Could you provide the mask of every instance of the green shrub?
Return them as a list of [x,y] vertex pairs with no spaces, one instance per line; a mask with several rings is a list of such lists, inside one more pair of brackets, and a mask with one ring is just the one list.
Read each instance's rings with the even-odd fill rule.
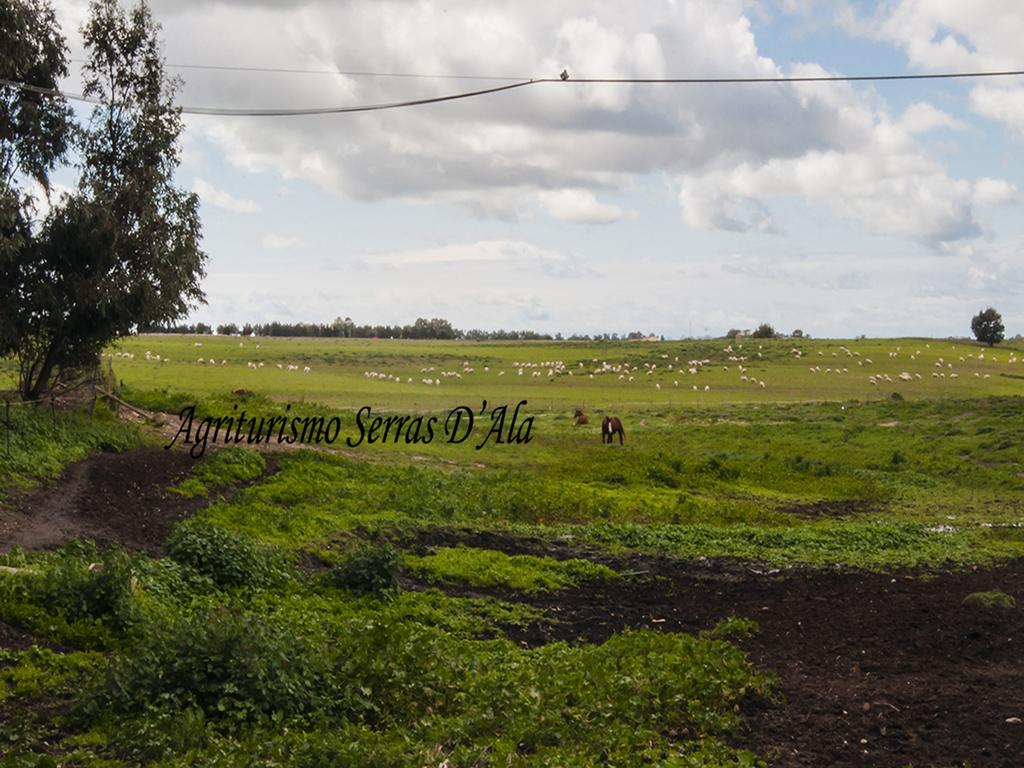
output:
[[342,587],[363,594],[369,594],[386,598],[393,597],[400,592],[399,576],[403,567],[403,561],[401,553],[390,545],[362,545],[348,552],[338,564],[325,577],[328,583],[334,586]]
[[92,542],[72,541],[40,563],[38,567],[32,565],[25,567],[21,578],[5,582],[5,596],[13,602],[26,602],[71,621],[102,620],[118,628],[124,628],[132,622],[134,612],[131,597],[137,583],[136,573],[141,558],[117,547],[100,552]]
[[3,556],[3,560],[19,572],[0,575],[0,617],[60,644],[83,649],[103,649],[114,644],[116,636],[144,621],[147,613],[161,603],[178,603],[215,590],[215,584],[208,578],[169,559],[153,559],[115,547],[100,552],[93,542],[72,541],[57,551],[25,554],[15,553]]
[[209,577],[218,585],[225,588],[244,586],[255,587],[271,587],[286,580],[289,572],[287,558],[284,552],[277,548],[261,544],[250,536],[230,531],[218,526],[199,520],[191,520],[177,525],[167,542],[167,552],[175,561],[188,566]]
[[279,713],[293,715],[312,711],[319,705],[319,695],[328,670],[324,654],[314,652],[301,638],[296,637],[289,627],[267,618],[220,607],[198,610],[167,621],[152,622],[140,639],[115,655],[102,677],[84,694],[80,704],[82,714],[93,715],[100,712],[141,713],[155,705],[175,710],[200,709],[206,717],[244,720],[263,714]]
[[723,464],[718,458],[712,457],[703,465],[702,470],[724,481],[733,480],[737,479],[740,475],[740,469]]
[[210,726],[216,722],[207,719],[204,710],[197,707],[187,707],[183,709],[160,708],[152,706],[144,708],[142,714],[120,718],[107,746],[121,757],[141,766],[190,755],[210,746],[215,733]]
[[656,464],[652,464],[646,470],[647,479],[654,484],[674,489],[679,487],[679,480],[676,474],[668,467]]

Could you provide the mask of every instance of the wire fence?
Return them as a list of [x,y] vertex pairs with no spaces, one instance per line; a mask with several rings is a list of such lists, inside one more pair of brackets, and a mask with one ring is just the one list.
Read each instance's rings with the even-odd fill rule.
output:
[[48,408],[54,422],[58,417],[57,412],[75,408],[80,411],[88,410],[90,417],[94,417],[98,401],[104,400],[116,408],[122,405],[136,409],[119,398],[111,360],[107,359],[105,367],[100,363],[72,386],[59,385],[53,390],[35,399],[23,399],[20,392],[8,391],[0,394],[3,400],[2,418],[0,425],[3,431],[3,444],[6,456],[11,457],[11,442],[29,428],[29,421],[20,417],[31,408]]

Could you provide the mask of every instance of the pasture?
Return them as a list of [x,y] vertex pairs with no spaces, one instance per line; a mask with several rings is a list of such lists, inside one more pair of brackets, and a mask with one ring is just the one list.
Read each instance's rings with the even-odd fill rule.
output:
[[538,410],[563,411],[581,405],[591,409],[678,408],[724,404],[886,399],[894,391],[909,399],[961,398],[1024,394],[1024,342],[1008,342],[993,349],[962,340],[909,339],[875,340],[767,340],[591,343],[587,342],[454,342],[348,339],[290,339],[148,335],[125,339],[110,351],[116,375],[129,387],[140,390],[167,388],[203,396],[243,388],[277,400],[317,402],[332,408],[351,409],[368,404],[380,409],[416,411],[446,409],[458,403],[529,401]]
[[[529,444],[383,442],[284,450],[219,448],[194,461],[181,444],[164,451],[175,424],[158,431],[118,422],[101,407],[94,417],[18,410],[11,451],[0,455],[0,642],[0,730],[14,765],[41,766],[52,755],[71,765],[706,766],[1014,765],[1024,747],[1021,668],[1024,535],[1024,346],[929,339],[557,343],[483,343],[144,336],[121,341],[107,357],[126,400],[168,414],[194,403],[199,414],[337,414],[345,437],[355,434],[357,408],[396,414],[442,414],[454,407],[526,403],[534,424]],[[625,445],[600,443],[602,413],[623,418]],[[578,406],[592,416],[585,427],[572,423]]]

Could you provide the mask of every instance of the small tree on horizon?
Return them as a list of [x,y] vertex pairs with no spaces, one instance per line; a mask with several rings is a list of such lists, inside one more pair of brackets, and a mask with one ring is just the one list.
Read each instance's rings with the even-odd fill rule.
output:
[[972,318],[971,329],[976,339],[991,346],[1003,341],[1005,330],[1000,313],[990,306]]
[[767,323],[763,323],[751,334],[753,338],[775,338],[777,334],[773,326]]

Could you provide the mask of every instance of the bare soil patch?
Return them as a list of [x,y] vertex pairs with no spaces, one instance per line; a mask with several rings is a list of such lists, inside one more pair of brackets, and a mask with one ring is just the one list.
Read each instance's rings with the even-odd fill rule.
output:
[[963,607],[962,600],[969,593],[999,589],[1024,602],[1024,559],[993,568],[881,574],[857,571],[781,570],[742,561],[698,559],[693,562],[637,555],[620,558],[601,556],[573,544],[469,530],[423,531],[410,546],[415,552],[462,544],[516,554],[543,555],[556,558],[587,557],[633,575],[618,581],[597,583],[536,597],[502,589],[445,589],[451,594],[519,600],[543,609],[550,620],[505,630],[513,640],[531,646],[557,641],[600,643],[629,627],[697,633],[732,615],[755,619],[761,628],[754,637],[736,640],[759,666],[779,674],[782,702],[751,708],[744,743],[779,768],[942,766],[1019,768],[1024,754],[1024,724],[1006,721],[1024,717],[1024,609],[987,613]]
[[56,650],[63,650],[62,646],[39,638],[27,631],[0,620],[0,648],[19,651],[25,650],[34,645],[50,648]]
[[557,640],[599,642],[624,629],[644,627],[666,631],[700,632],[731,614],[755,619],[761,628],[757,636],[737,641],[758,665],[779,674],[784,702],[753,708],[744,744],[770,758],[770,765],[785,768],[927,766],[1019,767],[1024,750],[1024,725],[1006,720],[1024,716],[1024,612],[1018,609],[988,614],[963,607],[960,601],[971,592],[1000,589],[1021,600],[1024,595],[1024,560],[997,568],[933,574],[832,573],[808,570],[767,575],[738,563],[650,561],[631,561],[632,568],[645,564],[650,575],[593,585],[529,600],[557,620],[508,633],[528,646]]
[[402,548],[419,555],[428,554],[437,548],[462,546],[499,551],[509,555],[528,555],[548,557],[560,560],[575,558],[585,558],[602,562],[612,559],[600,550],[583,547],[570,540],[554,540],[537,537],[517,536],[502,532],[455,528],[429,528],[415,531],[407,539],[396,541]]
[[167,488],[183,480],[196,462],[185,453],[154,448],[146,448],[123,453],[97,453],[67,466],[57,480],[40,489],[5,500],[0,512],[0,551],[9,551],[15,544],[27,550],[56,548],[72,539],[92,539],[101,544],[117,543],[129,548],[158,554],[173,523],[206,504],[206,498],[191,499],[169,492]]

